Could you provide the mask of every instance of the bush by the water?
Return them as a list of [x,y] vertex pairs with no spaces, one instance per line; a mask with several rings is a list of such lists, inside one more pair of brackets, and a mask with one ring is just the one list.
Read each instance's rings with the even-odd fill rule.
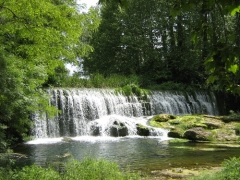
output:
[[140,179],[140,176],[136,173],[125,172],[125,173],[121,172],[117,164],[115,163],[104,160],[85,159],[84,161],[80,162],[76,160],[71,160],[65,164],[63,164],[60,172],[58,168],[49,167],[47,168],[43,168],[36,165],[28,166],[21,168],[23,169],[16,170],[0,169],[0,180],[57,180],[94,180],[98,179],[111,180],[115,179],[122,180],[130,180],[128,179],[135,180]]
[[223,167],[223,169],[215,173],[210,173],[212,174],[207,173],[202,175],[203,176],[189,178],[189,180],[239,180],[240,178],[240,156],[239,158],[233,157],[233,158],[226,160],[222,163]]

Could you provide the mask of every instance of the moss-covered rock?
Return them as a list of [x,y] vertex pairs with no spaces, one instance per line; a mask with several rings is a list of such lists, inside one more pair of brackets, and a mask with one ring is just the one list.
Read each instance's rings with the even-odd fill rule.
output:
[[110,129],[110,135],[116,137],[120,137],[129,135],[128,134],[128,130],[126,126],[122,123],[120,123],[116,121],[114,121],[114,122]]
[[184,138],[195,141],[209,141],[209,137],[212,137],[212,133],[209,131],[208,131],[201,127],[195,127],[197,128],[187,129],[189,130],[185,131],[184,135]]
[[222,116],[200,115],[190,115],[176,116],[165,114],[161,114],[153,117],[149,122],[151,126],[163,128],[170,130],[168,134],[169,137],[178,138],[185,138],[190,140],[199,141],[240,141],[240,122],[236,121],[236,114],[234,117],[235,121],[226,122],[226,116]]
[[160,122],[166,122],[172,119],[175,119],[176,117],[176,116],[168,114],[160,114],[158,115],[157,115],[153,117],[153,121]]
[[147,127],[140,124],[137,124],[137,134],[141,136],[149,136],[150,134],[150,129]]
[[182,136],[179,132],[175,131],[169,131],[168,133],[168,137],[177,138],[184,138]]
[[64,142],[74,142],[72,141],[74,140],[69,137],[63,137],[62,140]]

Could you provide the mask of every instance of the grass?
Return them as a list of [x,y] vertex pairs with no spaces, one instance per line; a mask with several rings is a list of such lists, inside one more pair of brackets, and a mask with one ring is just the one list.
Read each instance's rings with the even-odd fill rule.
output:
[[79,161],[72,159],[68,162],[62,165],[61,171],[59,171],[59,168],[49,166],[48,168],[43,168],[37,165],[27,166],[17,170],[5,169],[4,168],[0,169],[0,180],[36,180],[40,179],[49,180],[97,180],[95,179],[102,180],[111,180],[115,179],[122,180],[136,180],[140,179],[140,175],[136,173],[124,172],[121,171],[116,163],[105,161],[107,160],[97,160],[88,158],[83,161]]

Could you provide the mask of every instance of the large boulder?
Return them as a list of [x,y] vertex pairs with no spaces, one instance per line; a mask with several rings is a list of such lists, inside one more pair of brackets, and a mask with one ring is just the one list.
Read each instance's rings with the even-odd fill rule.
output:
[[209,141],[209,139],[212,135],[212,133],[208,131],[201,127],[195,127],[197,128],[187,129],[189,130],[185,131],[184,136],[184,138],[186,138],[190,140],[197,141]]
[[181,134],[180,133],[180,132],[175,131],[171,131],[169,132],[168,133],[168,137],[175,138],[182,138]]
[[149,128],[144,126],[140,124],[136,124],[137,128],[137,134],[141,136],[149,136],[150,134],[150,129]]
[[122,123],[120,123],[116,121],[115,120],[113,124],[110,128],[110,135],[116,137],[127,136],[128,134],[128,130],[126,126]]
[[208,129],[217,129],[222,127],[223,125],[223,124],[220,120],[219,122],[217,121],[209,121],[202,123],[206,125]]
[[97,122],[93,122],[95,123],[91,124],[90,129],[91,135],[94,136],[99,136],[100,134],[100,128],[98,123]]

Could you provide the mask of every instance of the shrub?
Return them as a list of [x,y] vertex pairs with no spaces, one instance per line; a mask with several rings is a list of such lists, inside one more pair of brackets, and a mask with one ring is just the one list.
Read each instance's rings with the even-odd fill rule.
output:
[[35,180],[39,179],[46,180],[59,180],[60,178],[60,177],[59,173],[50,168],[43,168],[36,165],[31,165],[33,166],[27,166],[21,169],[23,170],[16,172],[12,178],[14,180]]
[[222,178],[225,180],[239,180],[240,174],[240,158],[232,157],[234,158],[229,159],[224,161],[223,164],[224,168],[221,173],[222,174]]
[[192,177],[187,180],[239,180],[240,174],[240,156],[239,158],[233,157],[233,158],[226,160],[222,163],[223,167],[223,169],[214,173],[211,173],[211,174],[208,172],[203,173],[201,176],[197,177]]
[[150,92],[148,90],[140,88],[138,85],[134,84],[130,84],[126,85],[122,87],[116,89],[115,92],[117,93],[121,93],[126,96],[130,96],[134,95],[138,97],[138,98],[143,100],[147,100],[147,96]]
[[76,160],[72,160],[67,163],[66,166],[66,171],[63,176],[63,179],[70,179],[75,180],[79,179],[84,180],[94,180],[98,179],[111,180],[113,179],[124,180],[130,179],[135,180],[139,179],[139,175],[138,174],[128,173],[122,173],[119,169],[118,165],[115,163],[109,162],[105,160],[94,160],[88,158],[81,162],[80,162]]
[[224,116],[222,119],[223,121],[228,122],[235,121],[239,122],[240,120],[240,113],[239,112],[235,112],[232,110],[231,109],[229,113],[231,113],[227,116]]
[[43,168],[36,165],[28,166],[21,168],[23,169],[15,170],[3,168],[0,168],[0,180],[36,180],[40,179],[45,180],[94,180],[98,179],[110,180],[116,179],[121,180],[136,180],[140,179],[139,174],[127,172],[121,172],[117,164],[112,162],[109,162],[105,160],[96,160],[88,158],[81,162],[72,159],[68,162],[64,164],[60,171],[56,168]]

